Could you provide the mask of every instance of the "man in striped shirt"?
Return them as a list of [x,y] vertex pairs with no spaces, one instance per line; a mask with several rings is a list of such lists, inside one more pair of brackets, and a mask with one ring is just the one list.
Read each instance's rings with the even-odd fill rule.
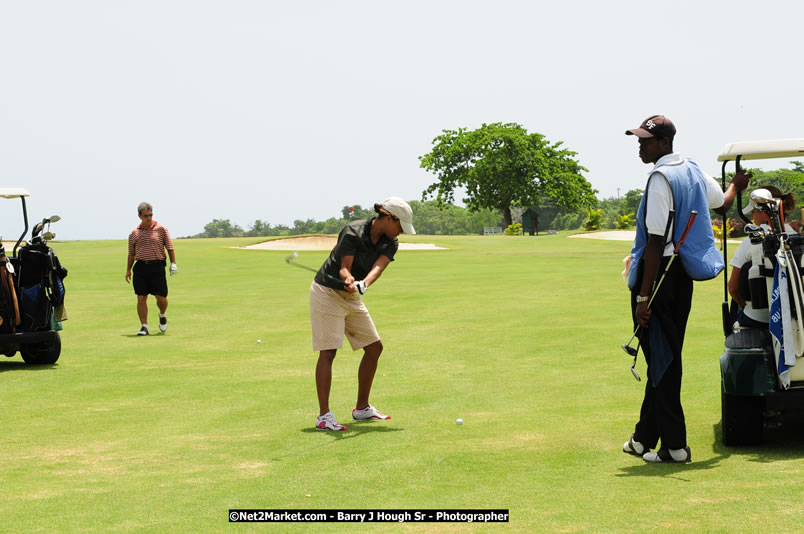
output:
[[137,335],[149,335],[147,298],[149,293],[154,295],[159,309],[159,328],[164,333],[167,329],[166,311],[168,304],[168,289],[165,275],[166,251],[170,258],[170,271],[171,277],[177,273],[174,247],[168,230],[153,219],[153,207],[149,204],[144,202],[138,205],[138,213],[141,223],[130,233],[128,241],[128,258],[125,282],[131,282],[133,268],[133,285],[137,300],[137,312],[142,325]]

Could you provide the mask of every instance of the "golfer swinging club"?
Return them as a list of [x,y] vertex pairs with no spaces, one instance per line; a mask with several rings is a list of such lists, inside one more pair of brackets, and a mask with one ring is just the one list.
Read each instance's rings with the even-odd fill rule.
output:
[[[631,437],[623,446],[623,452],[641,457],[648,462],[682,463],[691,461],[691,452],[686,440],[685,418],[681,403],[682,347],[693,294],[693,280],[713,279],[724,267],[723,259],[715,246],[709,208],[723,214],[729,209],[737,193],[747,186],[748,177],[738,172],[724,195],[719,185],[694,162],[672,151],[676,127],[666,116],[654,115],[643,121],[639,127],[624,133],[638,137],[640,160],[655,165],[650,172],[645,192],[637,213],[637,230],[631,253],[628,283],[631,293],[631,308],[635,328],[641,325],[638,334],[648,367],[645,391],[638,422]],[[679,250],[680,261],[670,262],[670,258],[688,226],[689,232]],[[664,275],[663,283],[658,288],[649,308],[648,303],[657,280]],[[687,225],[694,210],[699,214],[692,225]],[[661,447],[655,452],[649,452],[661,441]]]
[[348,428],[338,423],[329,406],[329,399],[332,377],[332,363],[346,335],[353,350],[365,349],[358,371],[358,390],[356,406],[352,413],[353,420],[388,420],[390,416],[381,413],[369,403],[370,392],[383,346],[372,319],[361,297],[380,276],[392,260],[398,249],[397,237],[400,233],[415,234],[411,208],[402,198],[390,197],[381,204],[374,205],[377,216],[365,221],[353,221],[343,228],[338,237],[337,243],[315,277],[310,289],[310,313],[314,351],[320,351],[315,373],[320,414],[316,421],[316,429],[324,431],[342,431]]

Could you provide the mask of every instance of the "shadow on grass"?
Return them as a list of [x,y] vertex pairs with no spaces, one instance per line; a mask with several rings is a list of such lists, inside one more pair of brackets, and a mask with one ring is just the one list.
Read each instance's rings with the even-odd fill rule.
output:
[[804,416],[798,417],[787,417],[782,428],[765,430],[763,442],[757,445],[735,446],[725,446],[722,441],[722,422],[713,425],[713,439],[712,450],[714,457],[701,461],[695,461],[695,447],[693,446],[693,461],[688,464],[649,464],[644,461],[639,465],[623,468],[617,476],[662,476],[686,481],[680,474],[685,471],[715,468],[723,460],[733,456],[741,456],[752,462],[765,463],[795,459],[804,458]]
[[[348,431],[320,431],[313,428],[304,428],[299,431],[306,434],[319,434],[323,436],[325,440],[316,445],[304,449],[304,452],[309,452],[313,450],[328,446],[341,440],[360,437],[362,435],[377,432],[386,433],[403,431],[404,429],[400,428],[390,427],[386,425],[376,424],[372,424],[375,422],[358,422],[352,421],[347,425]],[[275,461],[280,461],[290,456],[297,456],[299,451],[295,450],[272,458]]]
[[647,477],[663,477],[672,478],[686,482],[690,481],[680,475],[685,472],[716,468],[721,460],[728,456],[722,455],[700,461],[695,461],[695,452],[693,449],[692,454],[693,462],[682,464],[660,464],[649,463],[637,458],[633,458],[640,464],[628,467],[620,468],[621,473],[619,473],[615,476],[622,477],[638,476]]
[[364,434],[376,432],[381,432],[385,433],[402,431],[403,429],[380,424],[377,422],[360,422],[352,421],[347,424],[348,430],[344,431],[320,431],[314,428],[306,428],[301,430],[301,432],[311,434],[322,434],[334,439],[338,440],[358,437]]
[[52,370],[58,367],[58,364],[54,364],[38,365],[28,364],[23,361],[18,361],[10,361],[0,362],[0,372],[11,371],[39,371]]
[[734,446],[725,446],[722,441],[722,422],[713,425],[713,434],[714,438],[713,451],[723,457],[736,456],[746,456],[750,462],[769,463],[779,460],[785,460],[796,459],[804,457],[804,416],[793,416],[785,419],[782,427],[777,429],[765,429],[762,443],[754,445]]

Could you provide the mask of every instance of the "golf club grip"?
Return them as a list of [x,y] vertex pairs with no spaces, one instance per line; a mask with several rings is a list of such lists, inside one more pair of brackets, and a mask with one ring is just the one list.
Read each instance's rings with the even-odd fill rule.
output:
[[338,284],[339,284],[343,287],[339,288],[342,290],[346,290],[347,285],[344,280],[343,280],[339,278],[335,278],[334,276],[326,274],[327,278]]
[[692,210],[690,217],[684,231],[681,236],[674,250],[674,254],[677,254],[691,229],[692,226],[698,214],[697,210]]

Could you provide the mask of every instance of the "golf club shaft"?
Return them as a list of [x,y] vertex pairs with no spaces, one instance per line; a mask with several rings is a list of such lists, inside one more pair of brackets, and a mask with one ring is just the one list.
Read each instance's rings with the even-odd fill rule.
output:
[[[697,216],[697,211],[692,209],[687,225],[678,242],[671,257],[666,266],[659,280],[655,285],[651,293],[647,308],[649,309],[669,269],[678,253],[686,238]],[[629,344],[636,335],[641,325],[637,325],[634,333],[628,343]]]
[[698,213],[696,210],[692,210],[690,217],[684,231],[681,236],[673,252],[673,254],[667,264],[661,277],[654,290],[648,303],[648,309],[649,309],[663,281],[673,262],[691,229],[693,225]]
[[288,260],[287,263],[307,270],[313,272],[317,273],[318,271],[319,270],[304,265],[293,262],[292,260]]
[[[307,266],[302,264],[294,263],[295,256],[291,255],[290,257],[286,258],[286,262],[291,265],[293,265],[318,274],[318,270]],[[324,274],[325,277],[330,280],[341,286],[341,290],[346,288],[346,283],[342,279],[333,277],[333,276],[328,274]]]

